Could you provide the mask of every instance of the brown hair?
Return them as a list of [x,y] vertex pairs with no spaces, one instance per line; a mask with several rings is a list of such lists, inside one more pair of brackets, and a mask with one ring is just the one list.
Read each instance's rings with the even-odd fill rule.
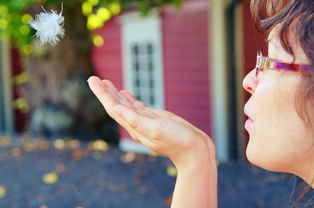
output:
[[[289,34],[293,34],[307,57],[313,70],[314,70],[314,4],[313,0],[251,0],[251,11],[253,20],[256,26],[259,31],[269,33],[276,25],[280,24],[279,37],[281,44],[286,51],[294,57],[294,52],[289,41]],[[297,113],[304,122],[307,128],[314,138],[314,73],[302,75],[302,80],[298,89],[295,104]],[[295,202],[297,203],[311,187],[310,184]]]
[[[269,33],[276,25],[281,24],[279,32],[279,36],[281,44],[288,53],[294,56],[294,52],[289,42],[289,33],[292,32],[311,64],[313,71],[314,69],[314,4],[313,0],[251,0],[251,11],[254,23],[259,31]],[[296,107],[297,112],[308,128],[309,131],[314,135],[314,115],[313,111],[314,107],[314,73],[303,75],[301,84],[297,92]]]

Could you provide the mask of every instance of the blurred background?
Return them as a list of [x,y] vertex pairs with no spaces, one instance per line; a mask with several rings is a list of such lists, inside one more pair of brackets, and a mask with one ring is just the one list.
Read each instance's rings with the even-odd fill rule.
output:
[[[184,118],[208,134],[216,142],[220,179],[220,207],[278,207],[286,198],[277,195],[286,193],[287,189],[282,181],[288,179],[287,175],[268,173],[246,163],[245,150],[248,136],[243,127],[244,121],[243,106],[250,96],[242,89],[242,80],[247,73],[254,68],[257,50],[266,51],[265,36],[256,31],[251,19],[248,0],[55,0],[0,0],[0,133],[0,207],[168,207],[171,202],[171,196],[175,181],[176,169],[167,158],[161,157],[131,139],[130,135],[110,118],[88,87],[86,80],[93,74],[110,80],[120,89],[126,89],[149,106],[169,110]],[[43,10],[60,12],[62,1],[65,21],[65,36],[55,47],[40,45],[28,23]]]

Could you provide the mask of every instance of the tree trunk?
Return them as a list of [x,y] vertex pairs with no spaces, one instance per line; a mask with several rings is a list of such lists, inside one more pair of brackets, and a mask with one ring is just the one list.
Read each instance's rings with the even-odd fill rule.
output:
[[[32,55],[24,59],[25,70],[30,74],[31,80],[20,88],[21,95],[27,99],[31,107],[30,118],[30,129],[32,133],[48,135],[48,136],[73,135],[80,137],[104,137],[105,140],[117,143],[118,139],[117,129],[114,121],[108,115],[90,90],[86,81],[89,76],[93,74],[91,58],[92,43],[90,39],[90,33],[86,27],[86,18],[82,15],[80,3],[66,3],[63,10],[63,15],[65,19],[65,37],[54,47],[48,46],[40,46],[37,40],[34,39],[32,43],[34,51]],[[60,12],[60,5],[56,5],[55,10]],[[44,8],[48,11],[51,8]],[[33,13],[41,12],[37,10]],[[35,6],[38,10],[38,5]]]

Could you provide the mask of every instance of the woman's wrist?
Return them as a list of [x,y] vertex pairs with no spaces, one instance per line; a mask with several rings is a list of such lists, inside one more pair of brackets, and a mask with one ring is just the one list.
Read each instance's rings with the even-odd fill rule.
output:
[[171,208],[177,208],[204,207],[217,208],[217,189],[218,177],[216,161],[215,157],[210,155],[216,155],[213,148],[203,148],[194,150],[197,150],[191,155],[186,154],[187,158],[182,162],[176,165],[178,173],[174,192],[172,201]]
[[193,170],[201,168],[205,168],[216,169],[217,167],[216,153],[215,146],[209,137],[205,138],[203,142],[197,147],[192,148],[190,151],[185,152],[183,156],[180,157],[182,158],[176,158],[176,160],[172,160],[178,171],[178,172],[188,170]]

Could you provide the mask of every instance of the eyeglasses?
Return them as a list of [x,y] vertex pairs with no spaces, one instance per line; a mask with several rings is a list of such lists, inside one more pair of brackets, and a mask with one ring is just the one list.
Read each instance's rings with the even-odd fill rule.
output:
[[282,62],[272,58],[268,57],[262,55],[261,51],[258,51],[257,54],[256,66],[255,71],[255,75],[258,80],[260,80],[262,72],[266,69],[266,70],[270,69],[271,70],[277,70],[292,71],[304,73],[311,73],[314,71],[311,67],[310,65],[296,64],[292,63],[288,63]]

